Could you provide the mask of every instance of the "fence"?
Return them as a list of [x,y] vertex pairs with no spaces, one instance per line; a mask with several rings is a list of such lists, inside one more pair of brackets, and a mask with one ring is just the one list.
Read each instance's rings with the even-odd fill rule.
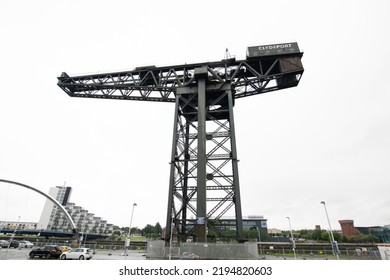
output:
[[390,244],[378,244],[378,248],[382,259],[385,260],[390,260]]
[[[354,249],[340,249],[339,254],[340,258],[345,259],[381,259],[380,253],[378,249],[371,248],[367,248],[366,250],[359,248]],[[308,257],[309,258],[317,258],[333,256],[334,255],[333,250],[325,248],[321,249],[296,249],[295,252],[297,257],[302,258]],[[267,249],[258,250],[260,256],[268,255],[289,256],[293,256],[294,252],[291,247],[289,248]]]
[[257,244],[254,242],[250,242],[239,244],[211,243],[185,243],[175,244],[172,246],[165,246],[165,241],[149,241],[146,250],[146,257],[153,259],[170,259],[168,258],[177,259],[218,259],[222,260],[233,259],[258,259]]

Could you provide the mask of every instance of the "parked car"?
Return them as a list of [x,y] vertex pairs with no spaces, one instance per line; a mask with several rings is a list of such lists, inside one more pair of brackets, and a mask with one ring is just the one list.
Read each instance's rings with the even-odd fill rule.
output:
[[77,248],[75,249],[70,250],[72,251],[65,252],[61,254],[60,259],[64,260],[69,259],[89,260],[91,259],[93,254],[90,248]]
[[62,253],[62,252],[59,246],[53,245],[45,245],[45,246],[34,249],[29,253],[29,257],[33,259],[36,255],[37,256],[40,258],[45,257],[46,259],[53,258],[59,258]]
[[33,248],[34,246],[35,245],[31,242],[26,240],[23,240],[19,242],[19,247],[22,248]]
[[18,248],[19,246],[19,242],[15,240],[11,240],[9,246],[11,248]]
[[6,240],[0,240],[0,247],[4,248],[8,248],[9,244],[10,243]]

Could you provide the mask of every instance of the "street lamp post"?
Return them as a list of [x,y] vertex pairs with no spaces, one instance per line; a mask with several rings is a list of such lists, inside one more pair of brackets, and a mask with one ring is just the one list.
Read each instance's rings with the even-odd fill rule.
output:
[[135,203],[133,203],[132,211],[131,215],[130,224],[127,237],[126,236],[125,247],[125,254],[123,255],[127,256],[128,252],[128,250],[130,250],[131,233],[132,219],[133,219],[134,207],[138,205]]
[[261,234],[260,227],[256,226],[258,233],[259,244],[260,254],[262,257],[263,258],[265,258],[263,255],[262,247],[261,242]]
[[327,210],[326,206],[325,201],[321,201],[321,205],[322,203],[324,206],[325,211],[329,227],[331,238],[331,245],[333,253],[335,254],[338,260],[339,260],[338,250],[337,243],[335,241],[331,226]]
[[287,218],[289,222],[289,226],[290,232],[292,243],[292,247],[294,255],[295,260],[297,259],[296,254],[295,247],[295,243],[292,230],[291,226],[290,217],[285,217]]
[[84,243],[84,247],[86,247],[86,243],[88,235],[88,230],[85,234]]
[[169,243],[169,260],[171,260],[172,254],[172,241],[173,237],[174,225],[174,220],[172,215],[171,224],[170,238]]

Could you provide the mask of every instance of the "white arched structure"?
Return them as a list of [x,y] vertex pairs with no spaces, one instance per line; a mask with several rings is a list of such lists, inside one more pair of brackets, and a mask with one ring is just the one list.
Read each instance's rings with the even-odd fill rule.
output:
[[75,224],[69,213],[66,210],[58,201],[51,196],[33,187],[20,183],[13,181],[8,180],[0,179],[0,183],[1,182],[18,185],[19,186],[32,190],[44,196],[58,206],[63,212],[65,214],[71,225],[73,233],[76,233],[77,231],[76,225]]

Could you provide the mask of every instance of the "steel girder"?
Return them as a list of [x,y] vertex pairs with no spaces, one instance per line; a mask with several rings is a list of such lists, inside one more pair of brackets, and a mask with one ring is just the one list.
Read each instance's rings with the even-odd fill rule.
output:
[[[165,239],[169,241],[173,233],[179,241],[186,241],[189,237],[199,242],[207,242],[207,233],[223,239],[223,234],[217,226],[219,220],[227,215],[234,218],[238,238],[243,238],[242,220],[237,161],[237,153],[235,139],[232,90],[230,84],[224,84],[219,87],[206,87],[205,92],[207,97],[204,106],[205,117],[203,125],[200,120],[201,103],[199,99],[200,92],[190,88],[183,88],[176,94],[176,105],[175,124],[172,149],[170,184],[169,188],[166,234]],[[202,141],[203,134],[205,147],[201,149]]]

